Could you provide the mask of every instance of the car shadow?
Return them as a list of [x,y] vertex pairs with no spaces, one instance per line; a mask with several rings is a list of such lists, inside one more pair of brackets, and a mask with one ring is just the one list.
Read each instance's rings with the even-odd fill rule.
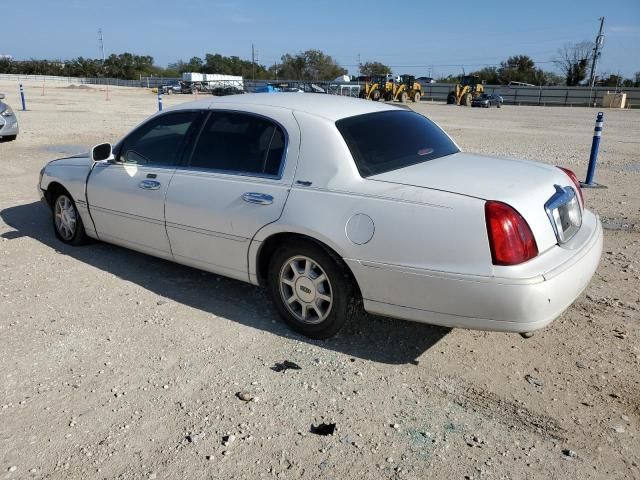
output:
[[264,290],[249,284],[201,271],[106,243],[96,242],[86,247],[73,247],[62,243],[54,235],[49,211],[42,202],[35,202],[0,210],[0,216],[5,223],[16,230],[3,233],[1,237],[7,240],[30,237],[64,254],[138,285],[164,298],[256,328],[278,335],[303,341],[315,346],[340,352],[349,356],[389,364],[417,363],[417,359],[448,333],[450,329],[412,322],[379,317],[363,313],[347,325],[336,337],[321,341],[309,339],[291,331],[280,319]]

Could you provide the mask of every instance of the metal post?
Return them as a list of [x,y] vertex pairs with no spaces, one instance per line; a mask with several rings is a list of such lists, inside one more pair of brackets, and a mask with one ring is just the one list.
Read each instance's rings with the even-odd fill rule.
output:
[[158,111],[162,111],[163,107],[162,100],[162,91],[160,85],[158,88]]
[[585,182],[580,184],[583,187],[604,187],[594,182],[595,171],[601,136],[603,128],[604,116],[603,112],[598,112],[595,125],[588,168]]
[[25,111],[26,111],[26,104],[25,100],[24,89],[22,84],[19,84],[19,89],[21,100],[22,106],[22,110]]

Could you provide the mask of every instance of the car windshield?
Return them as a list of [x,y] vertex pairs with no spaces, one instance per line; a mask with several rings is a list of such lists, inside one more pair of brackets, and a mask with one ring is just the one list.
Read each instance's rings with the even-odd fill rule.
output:
[[421,115],[411,111],[394,110],[367,114],[341,119],[335,123],[348,146],[361,176],[367,177],[417,164],[459,152],[459,150],[452,140],[433,122]]

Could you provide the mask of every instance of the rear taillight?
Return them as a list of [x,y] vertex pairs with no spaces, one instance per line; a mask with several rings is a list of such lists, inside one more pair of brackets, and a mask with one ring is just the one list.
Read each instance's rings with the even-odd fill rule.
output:
[[584,207],[584,201],[583,194],[581,188],[580,183],[577,177],[573,171],[567,168],[558,166],[556,167],[558,168],[564,172],[571,180],[574,184],[575,188],[579,195],[581,206]]
[[522,216],[514,209],[505,203],[494,201],[487,201],[485,205],[485,212],[486,222],[493,265],[514,265],[522,263],[538,255],[538,248],[530,228]]

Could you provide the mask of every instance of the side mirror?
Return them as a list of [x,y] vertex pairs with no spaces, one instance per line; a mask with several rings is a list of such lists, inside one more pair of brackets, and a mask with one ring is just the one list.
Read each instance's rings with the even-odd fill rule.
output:
[[91,157],[92,161],[97,162],[113,159],[112,147],[110,143],[103,143],[92,147],[91,152]]

